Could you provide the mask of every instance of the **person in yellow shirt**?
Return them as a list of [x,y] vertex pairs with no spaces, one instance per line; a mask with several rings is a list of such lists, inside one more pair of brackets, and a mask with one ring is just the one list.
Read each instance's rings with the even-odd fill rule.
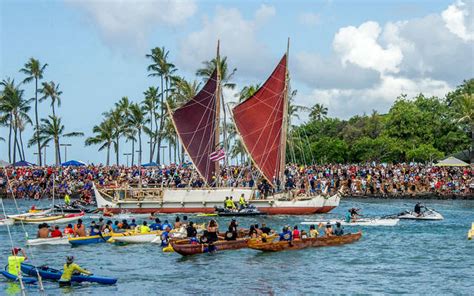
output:
[[[18,276],[19,273],[21,269],[21,263],[28,259],[23,249],[19,248],[13,248],[12,251],[12,255],[8,257],[8,272],[13,275]],[[21,251],[22,255],[23,256],[18,256],[19,251],[20,253]]]
[[67,286],[71,286],[71,279],[74,273],[78,272],[81,273],[88,275],[92,275],[93,274],[89,271],[82,268],[77,264],[74,263],[74,257],[72,256],[68,256],[66,260],[66,264],[64,264],[64,270],[62,275],[59,281],[59,285],[60,287]]
[[143,221],[143,223],[139,228],[139,232],[143,234],[146,233],[150,233],[151,230],[147,224],[147,221]]
[[70,205],[71,200],[69,195],[67,192],[64,197],[64,201],[66,205]]

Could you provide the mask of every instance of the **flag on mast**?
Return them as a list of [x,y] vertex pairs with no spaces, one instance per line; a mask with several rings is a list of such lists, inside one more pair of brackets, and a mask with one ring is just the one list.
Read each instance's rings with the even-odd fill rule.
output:
[[225,150],[222,148],[218,150],[213,152],[209,155],[211,161],[215,161],[213,162],[219,161],[225,158]]

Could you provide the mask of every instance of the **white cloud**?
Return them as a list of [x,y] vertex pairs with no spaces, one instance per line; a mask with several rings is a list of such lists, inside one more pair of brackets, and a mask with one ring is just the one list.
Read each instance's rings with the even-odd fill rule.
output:
[[299,23],[310,26],[315,26],[321,23],[321,15],[316,13],[310,12],[302,12],[298,17]]
[[187,19],[195,14],[197,6],[194,0],[182,0],[178,1],[164,0],[141,0],[137,1],[119,0],[110,1],[76,0],[67,0],[70,4],[84,11],[92,19],[99,29],[102,36],[106,42],[125,44],[125,45],[143,47],[149,34],[155,26],[160,25],[175,26],[184,23]]
[[276,13],[273,7],[262,5],[256,12],[253,19],[245,19],[237,8],[229,8],[217,7],[213,18],[204,17],[201,29],[191,33],[181,42],[180,49],[179,65],[186,69],[194,71],[200,66],[202,61],[211,59],[215,56],[217,39],[221,39],[221,54],[228,57],[228,61],[233,65],[237,66],[239,76],[247,75],[251,76],[269,71],[268,65],[274,65],[275,61],[270,59],[267,48],[257,36],[258,31],[265,22]]
[[465,41],[470,41],[474,40],[474,17],[473,12],[474,6],[472,1],[468,0],[467,5],[463,1],[458,1],[450,6],[442,12],[442,17],[446,24],[446,26],[449,30],[449,31]]
[[403,55],[400,48],[393,44],[388,44],[385,49],[377,42],[381,32],[380,24],[370,21],[362,24],[358,27],[351,26],[342,28],[336,33],[333,43],[334,50],[339,54],[344,65],[350,62],[363,68],[372,69],[382,73],[386,73],[391,72],[396,74],[399,70],[399,65],[403,58]]

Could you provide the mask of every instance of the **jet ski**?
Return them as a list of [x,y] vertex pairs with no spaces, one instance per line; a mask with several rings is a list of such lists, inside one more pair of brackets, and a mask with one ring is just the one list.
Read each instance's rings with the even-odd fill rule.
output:
[[85,207],[81,205],[76,205],[56,204],[58,205],[54,205],[56,212],[73,213],[79,213],[83,212],[88,213],[92,213],[94,210]]
[[426,209],[418,214],[413,211],[411,211],[407,210],[397,215],[398,219],[417,220],[443,220],[444,218],[442,215],[433,209],[425,208]]
[[251,205],[250,205],[246,207],[238,210],[234,210],[228,209],[221,207],[215,207],[216,212],[218,216],[253,216],[266,215],[266,213],[263,213],[258,210],[255,206]]

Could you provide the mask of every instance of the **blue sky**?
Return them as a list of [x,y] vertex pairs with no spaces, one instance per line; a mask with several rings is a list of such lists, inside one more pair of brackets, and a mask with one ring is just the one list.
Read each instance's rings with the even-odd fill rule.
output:
[[[229,63],[238,69],[235,78],[239,88],[247,84],[263,82],[285,50],[287,37],[291,37],[290,66],[293,87],[299,90],[297,102],[309,106],[319,102],[329,106],[329,115],[347,118],[355,114],[369,113],[374,109],[384,113],[400,93],[414,95],[420,92],[442,96],[466,79],[474,77],[473,55],[474,27],[472,2],[450,1],[200,1],[189,0],[172,2],[159,0],[125,1],[21,1],[5,0],[0,2],[0,78],[12,77],[18,82],[25,78],[18,71],[31,56],[49,64],[46,70],[44,80],[59,83],[62,91],[62,105],[58,112],[66,126],[66,131],[83,131],[88,137],[94,125],[100,122],[102,112],[109,110],[117,100],[124,96],[136,101],[143,100],[143,91],[158,81],[147,77],[145,55],[152,47],[165,46],[170,52],[170,58],[181,74],[192,80],[201,62],[214,56],[217,38],[221,39],[221,54],[229,56]],[[95,147],[83,147],[84,138],[63,140],[74,145],[68,152],[68,157],[96,163],[105,161],[105,152],[97,152]],[[48,102],[43,102],[40,108],[41,117],[45,117],[51,112]],[[8,159],[6,143],[0,143],[0,159]],[[27,97],[33,97],[33,84],[24,85]],[[27,150],[28,160],[35,161],[32,148]],[[28,127],[24,138],[30,139],[32,129]],[[0,127],[1,135],[6,138],[8,130]],[[232,100],[234,94],[227,90],[225,97]],[[48,153],[48,163],[53,160],[52,148]],[[122,152],[129,152],[128,143],[126,147]]]

